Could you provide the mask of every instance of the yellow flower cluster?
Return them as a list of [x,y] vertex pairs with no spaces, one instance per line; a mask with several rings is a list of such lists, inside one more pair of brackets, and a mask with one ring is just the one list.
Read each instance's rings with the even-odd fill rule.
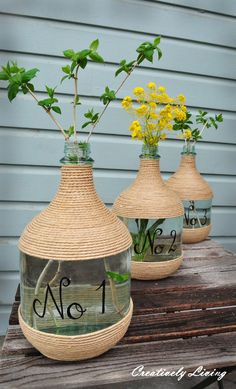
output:
[[189,140],[190,140],[192,136],[192,131],[190,129],[186,129],[183,131],[183,135],[182,135],[184,139]]
[[142,140],[145,144],[152,145],[157,145],[159,141],[167,138],[167,131],[171,131],[173,127],[172,123],[175,119],[178,121],[184,121],[186,118],[185,96],[181,94],[174,98],[173,98],[168,95],[164,86],[158,86],[153,82],[149,82],[146,89],[140,86],[135,87],[133,90],[134,99],[132,99],[130,95],[125,97],[122,102],[122,107],[136,118],[130,125],[130,129],[133,139]]

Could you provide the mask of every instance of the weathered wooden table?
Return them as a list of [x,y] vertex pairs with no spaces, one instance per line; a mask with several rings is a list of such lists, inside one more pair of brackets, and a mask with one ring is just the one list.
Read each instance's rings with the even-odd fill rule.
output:
[[9,321],[9,326],[3,347],[3,355],[0,371],[0,388],[14,388],[21,389],[66,388],[68,389],[130,381],[143,378],[139,376],[134,377],[130,374],[138,365],[145,365],[145,371],[156,371],[160,368],[177,371],[181,366],[189,372],[201,365],[208,369],[236,366],[236,255],[226,251],[214,241],[208,240],[194,245],[185,245],[184,255],[185,259],[184,263],[177,273],[168,279],[159,281],[132,281],[132,296],[134,303],[134,315],[129,330],[121,342],[114,348],[105,354],[92,360],[81,362],[66,363],[50,360],[44,357],[27,342],[20,329],[18,322],[17,313],[20,298],[18,290]]

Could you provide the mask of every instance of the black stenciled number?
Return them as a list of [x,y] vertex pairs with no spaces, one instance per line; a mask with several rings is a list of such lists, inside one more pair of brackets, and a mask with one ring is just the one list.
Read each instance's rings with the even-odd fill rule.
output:
[[205,225],[207,222],[207,213],[208,209],[203,209],[204,213],[203,220],[201,223],[203,225]]
[[[42,307],[42,304],[40,300],[36,298],[33,302],[33,310],[38,317],[42,318],[44,317],[46,312],[47,302],[49,294],[50,294],[52,300],[61,318],[64,319],[64,314],[62,296],[62,286],[66,287],[70,285],[71,281],[68,277],[64,277],[60,280],[59,291],[59,295],[60,307],[57,303],[54,297],[53,293],[49,284],[47,286],[44,303],[43,306],[43,311],[41,315],[38,311],[37,312],[36,305],[37,303],[41,305]],[[67,314],[70,319],[78,319],[83,315],[86,310],[87,309],[83,309],[81,305],[75,302],[74,302],[68,306],[67,310]],[[79,313],[80,313],[80,317],[74,317],[71,313],[71,308],[74,306]]]
[[102,314],[106,313],[105,312],[105,305],[106,289],[106,280],[103,280],[103,281],[100,285],[96,290],[96,291],[100,289],[101,287],[102,289]]
[[176,238],[177,235],[176,230],[172,230],[170,234],[173,238],[173,240],[170,247],[168,251],[168,253],[176,251],[176,248],[173,248],[174,244],[175,244]]

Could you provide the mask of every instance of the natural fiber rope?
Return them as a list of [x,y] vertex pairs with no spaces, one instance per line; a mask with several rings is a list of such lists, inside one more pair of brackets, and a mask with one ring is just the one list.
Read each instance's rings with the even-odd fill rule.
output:
[[99,258],[117,254],[123,252],[131,246],[132,241],[127,229],[121,221],[110,211],[106,208],[104,204],[96,193],[93,181],[92,167],[88,165],[69,165],[61,167],[61,179],[58,191],[55,197],[46,209],[44,210],[27,225],[20,239],[19,244],[20,250],[27,254],[44,259],[65,260],[82,260]]
[[211,225],[209,225],[204,227],[191,229],[192,228],[184,228],[183,231],[182,239],[183,243],[195,243],[200,242],[206,239],[207,238],[209,234],[211,229]]
[[144,262],[132,261],[131,264],[131,273],[132,279],[147,280],[156,280],[165,278],[169,276],[175,272],[179,268],[182,263],[183,259],[183,256],[181,256],[177,258],[172,260],[155,262]]
[[82,335],[70,336],[51,334],[33,329],[33,328],[26,324],[21,315],[20,306],[18,311],[19,321],[22,330],[27,340],[38,350],[44,355],[52,359],[58,360],[71,361],[82,360],[92,358],[102,354],[112,348],[123,337],[127,330],[131,320],[133,309],[133,304],[131,299],[130,301],[130,309],[126,316],[114,324],[104,329]]
[[163,218],[172,218],[180,216],[184,214],[182,203],[176,194],[167,187],[161,177],[160,173],[159,160],[141,159],[139,171],[135,180],[128,189],[121,193],[114,203],[113,210],[118,216],[130,218],[156,219]]
[[182,155],[181,162],[179,167],[175,174],[174,174],[167,180],[167,184],[169,188],[173,190],[179,195],[182,200],[204,200],[213,198],[213,193],[209,185],[200,174],[196,168],[195,157],[194,155]]

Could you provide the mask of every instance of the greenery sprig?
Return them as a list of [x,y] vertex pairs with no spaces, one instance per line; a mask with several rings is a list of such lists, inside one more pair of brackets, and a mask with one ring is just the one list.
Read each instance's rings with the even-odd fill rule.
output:
[[[186,146],[190,153],[193,149],[197,141],[203,138],[202,137],[203,131],[207,128],[214,127],[216,130],[218,127],[218,123],[223,122],[223,118],[222,114],[216,114],[213,116],[209,116],[207,111],[198,110],[194,124],[192,120],[192,115],[190,111],[187,111],[186,114],[185,119],[180,120],[176,119],[173,128],[174,131],[179,131],[182,133],[182,137],[185,141]],[[200,130],[196,125],[199,124],[203,126]]]
[[[99,44],[99,40],[97,39],[90,43],[89,47],[77,52],[72,49],[68,49],[63,52],[64,57],[71,62],[62,67],[63,76],[61,79],[61,83],[67,80],[73,80],[74,84],[74,96],[72,104],[73,108],[73,125],[70,125],[68,129],[64,129],[54,115],[54,113],[61,114],[61,109],[58,100],[55,96],[56,87],[53,88],[46,85],[46,91],[47,97],[40,100],[35,93],[35,88],[32,81],[37,75],[39,69],[35,68],[28,70],[18,66],[16,61],[8,62],[6,66],[2,66],[0,73],[0,80],[7,81],[8,99],[12,102],[20,91],[25,94],[29,93],[37,103],[51,118],[66,139],[74,135],[74,141],[77,142],[77,107],[81,104],[78,91],[78,77],[79,71],[85,69],[89,61],[103,63],[104,59],[98,52]],[[158,46],[160,42],[160,37],[156,37],[153,42],[144,42],[136,49],[137,55],[136,59],[128,62],[125,58],[120,62],[119,67],[115,73],[115,77],[124,72],[126,75],[116,90],[111,90],[107,85],[100,99],[104,105],[103,110],[99,113],[94,111],[94,109],[89,109],[84,115],[86,122],[82,124],[82,129],[90,125],[91,129],[88,136],[87,141],[88,142],[92,133],[104,114],[111,101],[115,100],[117,94],[136,67],[140,65],[145,60],[153,62],[155,51],[160,59],[163,53]]]

